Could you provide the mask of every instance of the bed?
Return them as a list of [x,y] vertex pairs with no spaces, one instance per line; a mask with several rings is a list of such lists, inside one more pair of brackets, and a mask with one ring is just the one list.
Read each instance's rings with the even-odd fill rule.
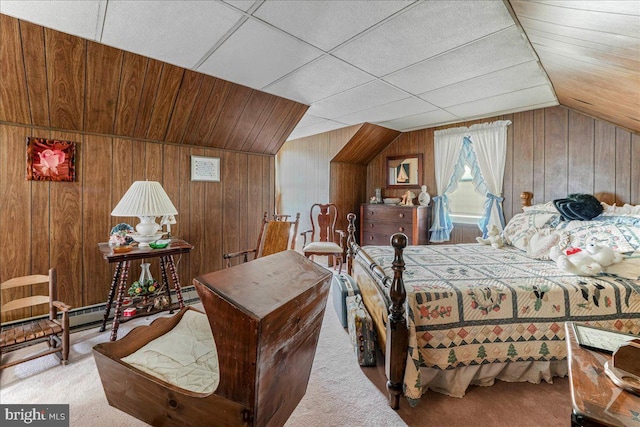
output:
[[[482,244],[407,246],[407,237],[400,233],[393,235],[389,246],[359,246],[355,240],[355,214],[349,214],[348,269],[360,287],[365,305],[373,318],[381,347],[384,353],[390,406],[396,409],[403,394],[412,406],[417,404],[422,394],[430,389],[461,398],[469,385],[491,385],[496,380],[538,382],[567,374],[564,322],[569,320],[640,335],[640,206],[605,206],[605,212],[591,221],[564,221],[552,203],[523,207],[523,211],[510,220],[503,233],[506,245],[498,249]],[[595,238],[624,254],[623,260],[594,277],[575,276],[560,269],[549,257],[550,248],[556,246],[561,249],[581,246]],[[530,194],[523,194],[523,200],[530,200]]]

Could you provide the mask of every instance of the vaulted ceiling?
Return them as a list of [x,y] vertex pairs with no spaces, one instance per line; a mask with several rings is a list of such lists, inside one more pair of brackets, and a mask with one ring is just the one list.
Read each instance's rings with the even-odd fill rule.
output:
[[457,1],[274,1],[228,1],[1,0],[0,12],[14,17],[231,82],[310,106],[306,111],[299,109],[291,117],[302,117],[288,137],[293,139],[368,121],[400,132],[561,104],[640,132],[640,1]]

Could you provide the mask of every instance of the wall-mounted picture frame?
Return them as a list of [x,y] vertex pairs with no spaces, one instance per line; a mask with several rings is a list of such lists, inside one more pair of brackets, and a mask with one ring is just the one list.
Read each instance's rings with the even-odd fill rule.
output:
[[26,180],[45,181],[75,181],[75,165],[76,143],[71,141],[67,141],[52,139],[29,137],[26,140],[26,153],[27,157],[26,176]]
[[573,325],[577,341],[580,346],[593,350],[606,352],[611,354],[622,344],[631,340],[640,338],[639,336],[619,332],[581,324],[575,323]]
[[420,188],[420,182],[422,179],[422,154],[408,154],[410,155],[394,156],[387,157],[387,173],[386,188]]
[[191,155],[191,181],[201,181],[220,182],[220,158],[212,157],[199,156]]

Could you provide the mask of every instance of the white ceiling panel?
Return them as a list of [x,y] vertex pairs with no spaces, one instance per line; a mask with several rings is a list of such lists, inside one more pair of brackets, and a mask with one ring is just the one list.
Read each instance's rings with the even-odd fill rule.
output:
[[323,122],[327,120],[326,119],[309,114],[305,114],[298,124],[297,127],[301,128],[318,124]]
[[246,12],[247,11],[256,3],[258,3],[261,1],[251,0],[224,0],[224,2],[236,8]]
[[92,40],[96,40],[101,4],[105,1],[95,0],[76,1],[62,0],[0,0],[0,13],[20,18],[33,23]]
[[524,89],[535,86],[542,85],[547,83],[545,76],[539,65],[536,61],[531,61],[501,70],[479,77],[471,79],[419,95],[423,99],[436,106],[444,108],[477,100]]
[[107,9],[102,37],[102,43],[191,69],[223,35],[242,17],[241,13],[221,3],[200,1],[167,1],[159,2],[126,0],[128,1],[110,1]]
[[278,81],[268,86],[264,90],[308,105],[312,103],[373,80],[374,77],[334,57],[327,55],[299,69]]
[[322,51],[257,21],[253,20],[248,20],[236,31],[199,67],[198,71],[254,88],[262,88],[310,61],[322,55]]
[[332,130],[339,129],[348,126],[348,125],[336,121],[328,120],[323,120],[322,122],[311,126],[301,127],[303,128],[296,127],[289,137],[288,140],[296,139],[314,135],[319,133],[328,132]]
[[320,101],[311,105],[307,111],[311,114],[329,119],[333,119],[342,116],[355,112],[399,100],[407,97],[406,93],[378,80],[374,81]]
[[377,123],[391,120],[410,115],[436,110],[436,107],[420,99],[413,97],[408,98],[386,104],[337,118],[341,122],[353,125],[366,122],[373,123]]
[[496,96],[454,106],[447,108],[447,111],[458,116],[467,119],[478,117],[489,114],[499,114],[503,112],[507,112],[520,111],[536,105],[545,104],[553,105],[557,104],[554,93],[550,89],[549,85],[542,85],[518,91]]
[[328,51],[412,3],[413,1],[338,1],[333,0],[315,1],[283,1],[271,0],[263,3],[253,15],[323,50]]
[[461,121],[461,118],[454,115],[443,110],[435,110],[435,111],[409,116],[385,122],[379,123],[381,126],[401,131],[405,131],[435,126],[454,122]]
[[410,92],[419,94],[442,87],[535,59],[527,43],[515,27],[505,30],[434,58],[425,61],[385,77],[384,80]]
[[[420,61],[486,36],[515,24],[502,2],[484,0],[471,2],[451,1],[441,1],[421,2],[381,25],[339,48],[333,54],[377,76],[382,76]],[[461,25],[461,23],[473,19],[473,25]]]

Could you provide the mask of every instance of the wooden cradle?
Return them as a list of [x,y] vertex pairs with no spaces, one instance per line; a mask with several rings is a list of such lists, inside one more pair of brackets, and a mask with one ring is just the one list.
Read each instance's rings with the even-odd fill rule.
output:
[[161,426],[209,425],[224,426],[275,426],[284,424],[305,393],[317,344],[328,293],[331,273],[293,251],[285,251],[228,269],[210,273],[193,280],[205,310],[217,347],[220,383],[212,394],[194,393],[163,381],[125,363],[121,359],[174,328],[187,310],[194,310],[188,307],[172,317],[158,319],[149,325],[136,328],[120,340],[94,346],[94,357],[109,404],[152,425]]

